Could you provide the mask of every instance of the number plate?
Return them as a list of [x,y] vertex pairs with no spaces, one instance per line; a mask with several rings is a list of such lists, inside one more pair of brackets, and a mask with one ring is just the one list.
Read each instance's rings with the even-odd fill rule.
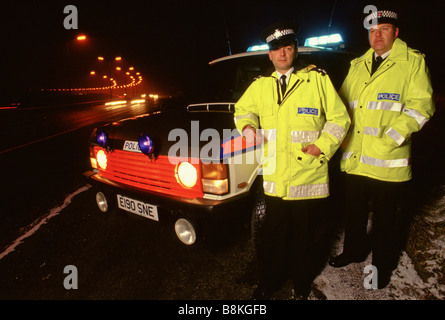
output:
[[159,221],[157,207],[152,205],[117,194],[118,207],[124,210],[141,216],[152,220]]

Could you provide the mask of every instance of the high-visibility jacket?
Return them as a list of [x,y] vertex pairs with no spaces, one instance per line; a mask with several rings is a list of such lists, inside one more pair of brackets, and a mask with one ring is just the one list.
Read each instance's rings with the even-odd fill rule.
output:
[[[262,147],[262,169],[264,188],[266,194],[289,200],[320,198],[326,198],[329,194],[328,179],[328,161],[338,148],[346,134],[350,121],[346,108],[332,84],[329,76],[321,72],[303,69],[291,74],[286,91],[282,96],[276,72],[268,77],[262,77],[254,81],[235,105],[235,121],[239,132],[248,124],[257,129],[265,139]],[[300,150],[310,144],[314,144],[324,153],[318,157],[311,156]]]
[[369,49],[363,56],[352,60],[349,72],[339,92],[345,104],[349,106],[352,121],[351,128],[342,146],[343,152],[341,162],[341,170],[347,173],[366,176],[376,179],[386,181],[400,182],[410,180],[412,176],[410,159],[411,151],[411,137],[412,133],[420,130],[433,114],[435,109],[429,72],[422,54],[417,51],[407,47],[406,43],[397,38],[394,43],[390,54],[382,63],[374,74],[370,74],[373,54],[373,49]]

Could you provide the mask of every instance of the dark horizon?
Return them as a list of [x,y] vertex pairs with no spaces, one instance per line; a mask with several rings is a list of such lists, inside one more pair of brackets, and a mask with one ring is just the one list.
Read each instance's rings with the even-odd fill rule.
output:
[[[143,89],[162,94],[172,94],[182,90],[186,83],[197,80],[209,61],[222,56],[242,52],[252,45],[259,44],[259,34],[268,25],[279,20],[294,20],[300,24],[299,41],[302,46],[305,38],[330,33],[341,33],[347,50],[361,55],[369,48],[366,31],[363,27],[363,7],[373,1],[321,0],[305,4],[292,1],[250,1],[175,1],[155,2],[129,1],[120,3],[103,1],[73,1],[66,3],[24,1],[4,4],[1,20],[2,25],[1,32],[4,43],[1,55],[3,77],[0,100],[13,99],[32,90],[36,91],[53,87],[84,86],[101,82],[88,77],[90,70],[104,68],[98,64],[97,57],[105,55],[110,59],[116,56],[123,56],[126,67],[133,66],[143,74]],[[440,76],[443,69],[440,59],[442,27],[439,17],[444,7],[442,1],[430,0],[418,5],[399,1],[386,1],[391,4],[401,4],[397,8],[401,16],[400,37],[410,46],[426,54],[426,59],[433,78],[433,84],[436,90],[442,91],[444,86]],[[63,23],[67,15],[63,11],[66,5],[75,5],[78,11],[78,30],[66,30]],[[88,40],[82,44],[74,39],[80,34],[85,34]]]

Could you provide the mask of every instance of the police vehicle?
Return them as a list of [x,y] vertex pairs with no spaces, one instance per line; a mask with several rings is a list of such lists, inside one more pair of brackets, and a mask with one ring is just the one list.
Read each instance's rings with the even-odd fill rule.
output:
[[[252,235],[256,243],[260,240],[261,225],[265,212],[259,161],[260,145],[248,145],[235,128],[234,121],[234,105],[253,80],[260,76],[268,76],[274,71],[266,47],[252,47],[246,52],[223,57],[209,62],[208,74],[203,76],[206,80],[184,97],[175,97],[165,100],[159,99],[158,109],[152,113],[107,124],[94,130],[89,140],[89,151],[92,170],[86,173],[94,190],[97,205],[101,212],[109,212],[118,209],[145,218],[153,223],[169,223],[181,242],[189,246],[216,232],[223,221],[233,225],[247,220],[252,222]],[[320,72],[327,72],[338,89],[347,72],[351,55],[331,48],[320,48],[321,38],[298,48],[298,68],[316,65]],[[333,44],[325,40],[324,45]]]

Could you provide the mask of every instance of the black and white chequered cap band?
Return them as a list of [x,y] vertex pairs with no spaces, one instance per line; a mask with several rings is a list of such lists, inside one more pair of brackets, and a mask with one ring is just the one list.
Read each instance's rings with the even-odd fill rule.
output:
[[366,21],[367,20],[382,18],[388,18],[397,20],[398,18],[398,14],[392,11],[383,10],[383,11],[372,12],[371,14],[366,17]]
[[283,36],[290,34],[294,34],[296,32],[292,29],[286,29],[282,30],[276,29],[274,33],[270,35],[266,38],[266,42],[269,43],[270,41],[278,39],[282,37]]

